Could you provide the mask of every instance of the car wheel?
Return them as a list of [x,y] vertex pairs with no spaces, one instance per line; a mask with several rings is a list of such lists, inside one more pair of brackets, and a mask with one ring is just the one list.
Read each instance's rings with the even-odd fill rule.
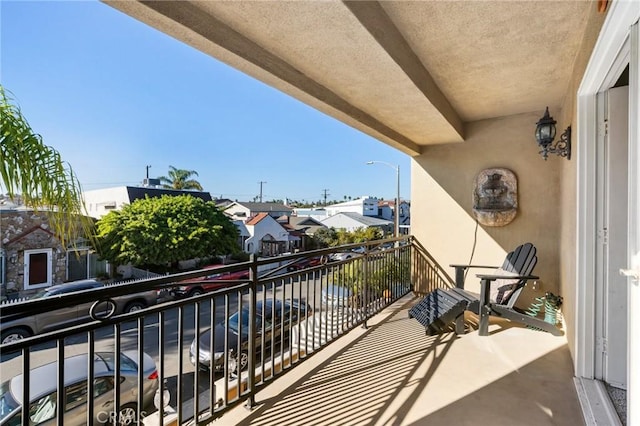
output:
[[187,294],[187,297],[191,297],[200,295],[204,293],[203,289],[198,287],[198,288],[191,289]]
[[125,306],[124,312],[127,313],[135,312],[143,309],[146,308],[146,304],[142,302],[138,301],[134,301],[129,303]]
[[134,425],[139,423],[137,420],[137,415],[136,404],[130,403],[132,404],[126,404],[121,407],[118,414],[118,418],[115,424],[121,426],[130,425]]
[[248,358],[248,354],[246,351],[242,351],[239,356],[234,359],[234,363],[231,367],[230,369],[232,374],[236,375],[240,372],[245,370],[248,366],[249,359]]
[[18,341],[31,336],[31,332],[29,330],[22,328],[14,328],[6,331],[2,332],[0,339],[0,344],[4,344],[13,342]]

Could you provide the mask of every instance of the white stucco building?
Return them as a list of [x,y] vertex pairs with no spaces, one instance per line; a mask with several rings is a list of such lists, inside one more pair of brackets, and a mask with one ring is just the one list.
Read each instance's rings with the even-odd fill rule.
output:
[[242,224],[249,236],[243,241],[243,250],[247,253],[258,254],[262,256],[273,256],[290,251],[290,242],[299,241],[298,237],[293,236],[279,223],[273,217],[266,213],[260,213],[252,217]]
[[378,227],[384,232],[387,233],[393,232],[394,223],[391,221],[370,216],[365,216],[358,213],[348,212],[341,212],[328,217],[320,222],[328,228],[342,229],[351,232],[359,228]]
[[378,199],[365,196],[360,198],[324,207],[328,217],[341,213],[351,212],[352,213],[357,213],[364,216],[378,216]]
[[280,203],[238,202],[237,201],[230,204],[224,209],[224,213],[228,216],[232,218],[232,220],[245,220],[260,213],[265,213],[274,218],[278,218],[282,216],[291,216],[293,209]]
[[129,204],[138,199],[142,199],[146,196],[153,197],[159,197],[163,195],[179,196],[187,194],[208,201],[212,201],[210,193],[206,192],[177,190],[149,187],[125,186],[116,187],[93,190],[83,192],[84,206],[87,215],[99,219],[113,210],[119,210],[125,205]]

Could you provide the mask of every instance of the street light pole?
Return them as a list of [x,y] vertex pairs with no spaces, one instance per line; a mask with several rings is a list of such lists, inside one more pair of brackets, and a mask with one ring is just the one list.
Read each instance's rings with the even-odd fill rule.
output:
[[394,214],[394,237],[398,238],[400,236],[399,227],[400,200],[400,166],[391,164],[383,161],[369,161],[365,164],[370,165],[378,163],[386,165],[396,170],[396,196]]

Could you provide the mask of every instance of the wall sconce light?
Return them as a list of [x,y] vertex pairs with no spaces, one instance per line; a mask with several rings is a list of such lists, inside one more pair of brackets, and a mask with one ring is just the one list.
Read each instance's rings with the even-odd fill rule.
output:
[[10,263],[13,265],[15,265],[17,262],[17,256],[16,254],[12,254],[9,258]]
[[565,131],[561,134],[560,138],[554,146],[553,144],[556,134],[556,121],[549,115],[549,111],[547,106],[544,116],[536,123],[536,129],[535,134],[536,140],[541,149],[540,153],[546,162],[549,153],[555,154],[570,160],[571,156],[571,126],[568,126]]

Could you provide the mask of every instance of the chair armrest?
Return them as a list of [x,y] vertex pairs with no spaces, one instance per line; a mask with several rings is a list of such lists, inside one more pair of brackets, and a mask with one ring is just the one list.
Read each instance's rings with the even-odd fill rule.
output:
[[465,265],[459,264],[450,264],[450,267],[467,269],[468,268],[477,268],[492,269],[496,269],[499,267],[498,266],[478,265],[469,265],[463,264]]
[[454,264],[450,264],[450,266],[455,268],[455,283],[457,288],[464,289],[464,285],[465,271],[470,268],[498,269],[499,268],[495,266],[475,265],[468,265]]
[[[538,279],[538,276],[530,275],[497,275],[477,274],[476,276],[481,279],[480,304],[479,310],[481,317],[481,321],[483,316],[488,316],[490,311],[491,304],[490,299],[491,283],[496,280],[501,279],[512,279],[521,280]],[[486,329],[482,333],[486,333],[486,330],[487,325],[482,326]],[[482,335],[488,335],[486,334],[479,334]]]
[[523,279],[527,280],[534,279],[539,279],[539,277],[538,276],[530,275],[494,275],[480,274],[475,275],[483,281],[494,281],[498,279],[516,279],[520,280]]

